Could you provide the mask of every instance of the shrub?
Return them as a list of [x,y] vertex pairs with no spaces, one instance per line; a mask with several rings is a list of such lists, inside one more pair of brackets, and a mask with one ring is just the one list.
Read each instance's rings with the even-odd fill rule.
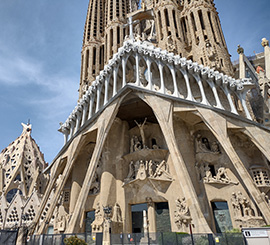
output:
[[76,236],[72,236],[68,238],[66,238],[64,239],[64,243],[67,245],[87,245],[87,243],[83,240],[79,238]]

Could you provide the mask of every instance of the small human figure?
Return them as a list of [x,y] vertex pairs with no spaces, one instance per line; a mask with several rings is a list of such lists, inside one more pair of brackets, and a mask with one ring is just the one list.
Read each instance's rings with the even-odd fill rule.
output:
[[137,136],[134,136],[133,138],[134,146],[134,150],[135,152],[138,151],[142,149],[142,146]]
[[227,173],[225,168],[224,167],[220,167],[218,170],[217,174],[216,174],[215,178],[217,181],[226,182],[226,183],[230,182],[230,180]]
[[132,160],[129,165],[129,172],[127,178],[124,180],[128,181],[133,180],[135,177],[135,168],[134,163]]
[[118,203],[115,203],[113,210],[113,212],[112,221],[117,222],[122,222],[121,211],[120,207]]
[[144,149],[147,148],[146,145],[146,140],[144,130],[144,126],[146,122],[147,118],[146,117],[143,123],[139,123],[135,120],[134,120],[137,125],[139,129],[142,140],[142,144]]
[[210,182],[213,178],[211,171],[211,170],[208,164],[207,164],[204,169],[205,173],[204,181],[206,182]]
[[242,216],[241,213],[241,209],[240,205],[239,200],[235,192],[233,192],[232,195],[231,201],[233,208],[234,212],[234,216],[236,217],[240,217]]

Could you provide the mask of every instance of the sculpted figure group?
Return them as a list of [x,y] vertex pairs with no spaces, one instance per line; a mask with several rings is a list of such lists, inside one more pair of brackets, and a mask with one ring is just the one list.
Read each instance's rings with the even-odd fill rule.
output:
[[164,160],[160,162],[151,160],[147,161],[139,160],[134,163],[134,161],[131,161],[129,165],[129,172],[125,180],[126,183],[131,181],[137,179],[143,180],[148,177],[152,178],[161,179],[166,179],[171,180],[172,178],[170,174],[169,167],[168,163]]
[[174,219],[177,226],[179,230],[187,228],[187,227],[191,222],[192,218],[191,218],[188,206],[187,206],[185,198],[184,197],[182,198],[177,198],[176,201],[176,210],[174,213]]

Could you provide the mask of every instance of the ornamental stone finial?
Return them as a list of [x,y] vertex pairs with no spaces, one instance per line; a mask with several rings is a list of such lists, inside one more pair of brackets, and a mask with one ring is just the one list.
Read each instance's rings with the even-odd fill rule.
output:
[[239,54],[243,54],[244,53],[244,49],[239,45],[238,46],[237,53]]
[[261,43],[263,47],[269,46],[269,42],[266,38],[262,38],[262,42]]

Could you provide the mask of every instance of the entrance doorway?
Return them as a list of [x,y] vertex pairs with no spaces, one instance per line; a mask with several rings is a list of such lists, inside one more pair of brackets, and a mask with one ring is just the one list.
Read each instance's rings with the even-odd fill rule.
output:
[[169,209],[168,202],[161,202],[155,204],[156,220],[156,231],[159,232],[171,232],[171,226]]
[[144,232],[143,227],[143,211],[147,212],[147,203],[143,203],[141,204],[136,204],[131,206],[132,218],[132,233],[142,233]]
[[212,202],[212,206],[213,214],[215,221],[216,231],[217,233],[221,233],[232,229],[233,228],[229,210],[227,202],[223,201],[219,201],[221,202]]

